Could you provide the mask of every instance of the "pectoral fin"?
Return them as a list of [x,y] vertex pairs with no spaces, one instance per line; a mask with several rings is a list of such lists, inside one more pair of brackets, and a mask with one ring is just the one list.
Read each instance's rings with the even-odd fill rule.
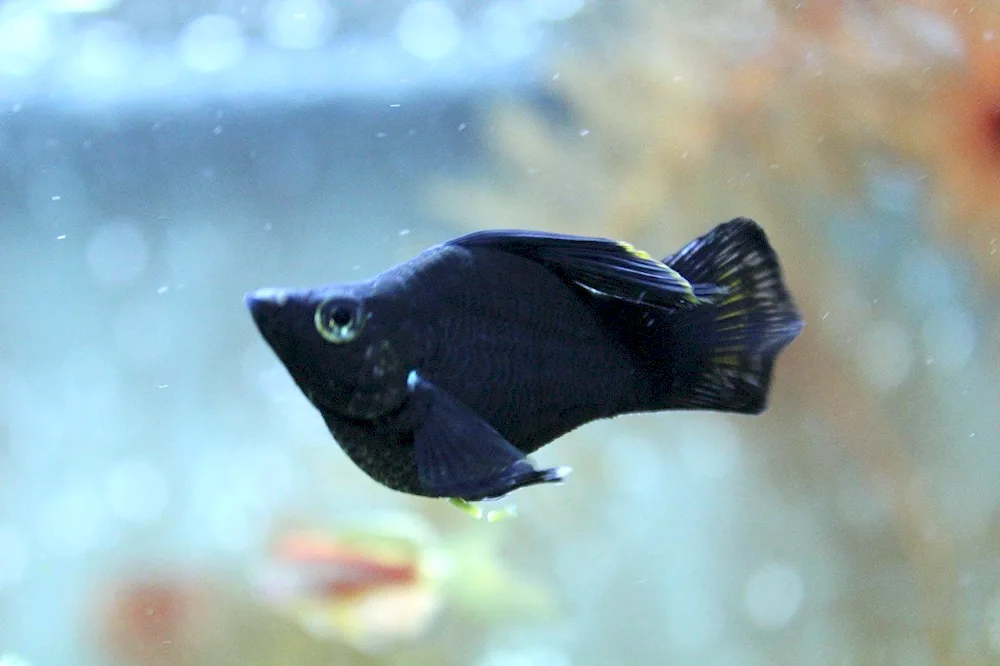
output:
[[469,501],[497,498],[519,487],[562,480],[570,470],[564,467],[538,470],[528,461],[523,453],[511,444],[481,417],[445,391],[412,370],[408,378],[408,387],[422,414],[422,418],[414,433],[414,438],[419,480],[424,490],[436,496],[458,498]]

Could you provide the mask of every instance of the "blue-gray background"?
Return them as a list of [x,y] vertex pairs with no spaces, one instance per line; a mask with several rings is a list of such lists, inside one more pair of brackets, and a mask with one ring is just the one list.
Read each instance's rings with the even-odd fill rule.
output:
[[[331,530],[344,513],[391,508],[425,516],[443,533],[470,529],[465,517],[378,487],[350,465],[254,330],[240,298],[264,285],[304,285],[367,277],[442,239],[488,225],[614,235],[662,256],[730,215],[752,214],[770,231],[807,318],[807,332],[778,364],[772,411],[757,419],[701,414],[640,416],[587,426],[540,452],[541,461],[576,468],[568,485],[519,493],[520,518],[488,527],[511,565],[546,589],[561,610],[552,618],[477,621],[454,610],[398,649],[374,657],[328,641],[296,663],[418,663],[463,664],[983,664],[1000,662],[1000,500],[995,247],[1000,209],[1000,104],[997,4],[979,3],[976,18],[961,4],[832,2],[813,10],[782,2],[586,2],[582,0],[388,1],[3,0],[0,14],[0,665],[109,664],[130,657],[101,638],[117,620],[101,595],[153,571],[237,589],[247,583],[240,574],[288,515]],[[257,663],[240,649],[268,620],[268,612],[237,622],[218,609],[209,630],[224,640],[131,663]],[[283,663],[280,645],[261,663]]]

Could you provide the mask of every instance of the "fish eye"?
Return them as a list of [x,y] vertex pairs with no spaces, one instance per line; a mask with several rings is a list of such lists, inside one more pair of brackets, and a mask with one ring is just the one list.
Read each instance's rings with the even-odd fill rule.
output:
[[314,324],[321,337],[329,342],[337,344],[349,342],[357,338],[361,332],[367,319],[363,315],[361,303],[341,298],[326,299],[317,307],[314,318]]
[[330,319],[336,326],[341,327],[347,326],[353,318],[353,313],[344,306],[336,306],[331,310]]

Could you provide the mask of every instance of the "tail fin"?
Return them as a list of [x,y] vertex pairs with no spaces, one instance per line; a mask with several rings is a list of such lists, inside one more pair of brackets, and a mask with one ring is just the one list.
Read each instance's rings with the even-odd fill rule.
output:
[[762,229],[751,219],[739,218],[720,225],[663,261],[694,285],[696,293],[712,293],[712,286],[723,288],[723,292],[707,298],[707,303],[676,314],[670,321],[670,391],[667,397],[668,407],[683,409],[706,409],[744,413],[761,413],[766,407],[773,364],[780,351],[799,335],[803,327],[803,320],[783,282],[777,257]]

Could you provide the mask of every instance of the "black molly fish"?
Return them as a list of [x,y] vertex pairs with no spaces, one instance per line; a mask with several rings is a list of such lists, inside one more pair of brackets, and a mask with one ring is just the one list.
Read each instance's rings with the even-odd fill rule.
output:
[[777,258],[762,229],[752,220],[739,218],[719,226],[661,262],[627,244],[603,239],[514,230],[477,232],[440,244],[368,281],[301,289],[261,289],[245,297],[258,329],[353,462],[377,482],[406,493],[471,501],[499,497],[522,486],[563,480],[568,468],[536,469],[525,456],[588,421],[627,413],[679,409],[698,409],[757,414],[765,409],[775,358],[802,330],[803,321],[784,285]]

